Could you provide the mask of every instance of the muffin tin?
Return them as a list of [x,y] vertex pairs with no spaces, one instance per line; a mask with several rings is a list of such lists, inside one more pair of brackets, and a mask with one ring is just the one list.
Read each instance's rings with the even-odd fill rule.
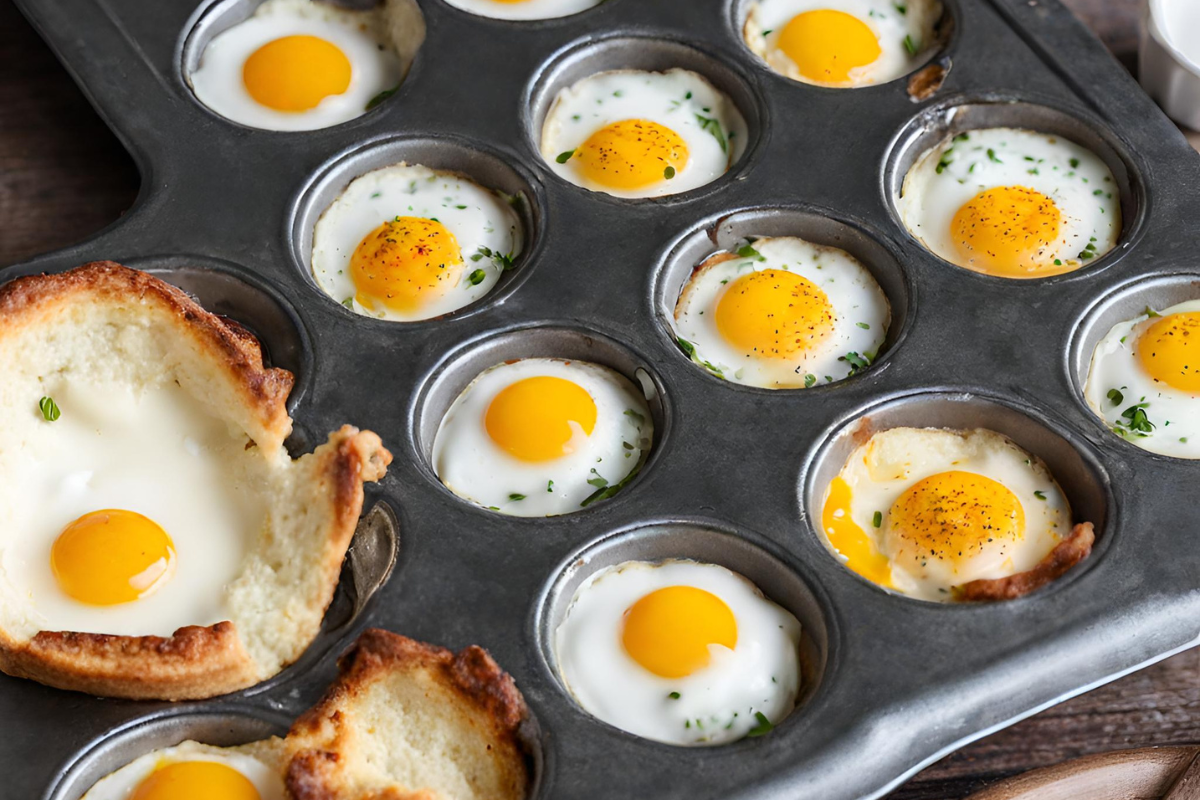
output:
[[[317,698],[333,676],[335,656],[368,624],[451,647],[483,644],[514,677],[529,703],[537,798],[876,798],[938,757],[978,737],[1200,641],[1200,571],[1196,554],[1200,463],[1155,456],[1115,437],[1091,414],[1080,396],[1091,348],[1111,323],[1141,309],[1200,296],[1200,158],[1101,45],[1054,0],[945,0],[953,31],[934,62],[950,72],[929,100],[912,100],[905,80],[851,91],[793,83],[760,64],[740,42],[743,0],[614,0],[572,17],[519,24],[476,17],[436,0],[420,0],[429,32],[403,88],[364,117],[332,128],[296,134],[254,130],[223,120],[196,102],[183,77],[209,35],[252,12],[256,1],[17,0],[136,160],[144,182],[137,203],[119,222],[79,245],[0,271],[0,281],[108,258],[157,273],[259,333],[274,363],[295,371],[293,451],[305,452],[343,421],[376,430],[397,457],[384,482],[368,488],[367,513],[321,636],[300,661],[264,684],[225,698],[176,705],[102,700],[0,677],[0,758],[5,796],[73,800],[99,777],[143,750],[193,737],[223,745],[276,732]],[[594,720],[574,703],[557,678],[550,637],[575,587],[595,570],[623,559],[693,556],[743,572],[802,621],[805,682],[798,709],[767,736],[711,748],[680,748],[641,740]],[[825,548],[814,522],[825,488],[856,439],[868,430],[902,424],[994,428],[1046,460],[1081,517],[1097,524],[1096,552],[1064,578],[1025,599],[992,605],[935,605],[891,594],[844,569]],[[502,517],[458,499],[437,481],[428,458],[439,415],[478,370],[504,359],[548,355],[592,360],[623,372],[649,393],[658,438],[642,474],[615,498],[559,518]],[[945,132],[995,124],[1032,126],[1078,138],[1109,162],[1126,200],[1121,245],[1082,271],[1039,280],[1007,281],[954,268],[925,251],[898,223],[891,196],[918,152]],[[725,383],[689,362],[672,341],[667,319],[687,270],[705,255],[746,235],[795,234],[852,251],[874,272],[894,307],[887,350],[869,370],[836,384],[776,392]],[[525,193],[526,248],[515,267],[485,299],[446,318],[398,325],[356,316],[320,292],[306,267],[312,224],[338,189],[363,170],[403,159],[465,172],[486,185]],[[556,178],[536,152],[541,120],[558,87],[599,69],[679,67],[700,71],[733,98],[750,125],[747,152],[722,179],[695,191],[654,200],[617,200]]]

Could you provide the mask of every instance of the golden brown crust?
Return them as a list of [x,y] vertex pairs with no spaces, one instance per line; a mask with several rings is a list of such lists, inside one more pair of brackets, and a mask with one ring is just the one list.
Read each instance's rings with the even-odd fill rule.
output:
[[256,677],[256,667],[246,653],[231,622],[223,622],[210,626],[191,626],[180,628],[170,637],[146,636],[141,637],[71,632],[40,632],[24,647],[0,647],[0,669],[13,676],[33,679],[47,685],[110,697],[176,700],[206,697],[254,684]]
[[1090,554],[1095,540],[1093,523],[1086,522],[1075,525],[1070,535],[1059,543],[1042,561],[1030,570],[1002,578],[975,580],[954,588],[955,599],[968,602],[1008,600],[1023,596],[1057,579]]
[[939,63],[931,63],[919,70],[910,77],[907,89],[909,96],[915,101],[924,101],[932,97],[942,86],[948,74],[947,68]]
[[[0,671],[56,687],[112,697],[177,700],[205,698],[241,689],[269,677],[277,668],[265,671],[251,656],[235,623],[226,620],[213,625],[182,627],[170,636],[125,636],[75,632],[39,631],[30,638],[19,638],[0,628]],[[94,262],[64,273],[18,279],[0,287],[0,334],[42,322],[74,303],[150,304],[173,320],[173,329],[222,367],[272,446],[278,449],[292,425],[285,404],[294,379],[286,370],[264,368],[260,344],[245,327],[207,312],[180,290],[148,274],[108,262]],[[295,646],[302,650],[319,628],[319,620],[334,595],[342,561],[355,531],[363,502],[362,482],[381,479],[392,458],[376,434],[346,426],[330,436],[330,444],[314,455],[311,486],[329,488],[318,495],[331,506],[321,517],[322,557],[310,566],[321,574],[323,584],[307,598],[316,615],[307,639]],[[316,491],[305,502],[317,501]]]
[[281,424],[291,429],[285,404],[294,383],[292,373],[282,369],[264,367],[261,347],[256,338],[240,325],[208,312],[181,290],[147,273],[131,269],[111,261],[96,261],[62,273],[19,278],[0,287],[0,329],[19,326],[62,305],[75,302],[85,295],[119,302],[131,298],[156,304],[181,321],[201,345],[219,353],[224,366],[244,390],[245,399],[264,428],[277,430]]
[[523,794],[527,782],[524,748],[517,730],[528,716],[528,708],[510,676],[504,672],[485,650],[472,644],[457,653],[380,629],[367,629],[339,661],[339,675],[320,702],[296,720],[286,738],[292,756],[286,771],[286,787],[294,800],[434,800],[441,796],[431,789],[390,787],[360,789],[347,780],[348,754],[353,752],[354,735],[347,708],[372,684],[398,674],[430,673],[439,685],[450,688],[472,711],[473,724],[484,726],[496,750],[505,749],[513,755],[521,774],[517,781]]

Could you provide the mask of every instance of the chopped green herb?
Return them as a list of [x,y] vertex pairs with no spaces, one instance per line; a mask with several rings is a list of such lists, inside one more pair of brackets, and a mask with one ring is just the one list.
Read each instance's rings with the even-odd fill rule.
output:
[[953,142],[958,142],[965,141],[969,140],[969,134],[964,132],[957,135],[953,138]]
[[722,152],[727,152],[727,142],[719,120],[709,117],[705,117],[700,114],[696,114],[695,117],[700,124],[701,128],[709,133],[717,140]]
[[817,381],[817,377],[812,374],[807,374],[804,379],[804,388],[810,388],[815,385]]
[[871,326],[867,323],[863,322],[859,322],[855,324],[858,325],[856,326],[865,330],[869,330]]
[[668,698],[676,700],[680,699],[681,695],[678,691],[673,691],[669,693]]
[[1054,263],[1057,267],[1062,265],[1062,261],[1060,259],[1056,259],[1055,258]]
[[1037,499],[1045,501],[1047,498],[1045,494],[1040,490],[1035,490],[1034,495]]
[[843,356],[838,358],[839,361],[847,361],[851,367],[850,375],[852,375],[870,366],[871,362],[869,358],[856,352],[852,351]]
[[595,477],[587,480],[587,483],[598,488],[603,488],[608,486],[608,481],[595,470],[593,467],[590,471]]
[[342,301],[342,305],[349,309],[353,309],[354,305],[354,297],[347,297]]
[[399,87],[398,86],[391,89],[382,91],[376,95],[366,104],[365,109],[366,111],[370,111],[393,95],[398,91]]
[[902,15],[907,15],[907,6],[900,4],[893,4],[898,13]]
[[681,350],[690,358],[695,356],[695,348],[693,344],[688,341],[678,337],[677,342]]
[[916,56],[920,51],[919,43],[912,38],[911,34],[909,34],[904,37],[903,43],[905,48],[911,56]]
[[645,417],[640,413],[632,409],[626,409],[624,412],[625,415],[631,417],[639,426],[645,423]]
[[565,151],[559,154],[556,158],[556,162],[560,164],[565,164],[574,154],[576,150],[572,149],[571,150]]
[[61,415],[60,409],[52,397],[44,396],[39,401],[38,406],[45,420],[51,422],[58,420]]
[[486,277],[486,272],[482,269],[476,269],[470,273],[468,277],[468,282],[473,286],[479,285]]
[[1069,159],[1069,163],[1072,169],[1077,168],[1080,164],[1080,159],[1076,158]]
[[1147,317],[1152,318],[1160,317],[1161,315],[1157,312],[1148,306],[1144,309],[1144,313]]
[[755,717],[758,724],[748,731],[747,737],[756,737],[764,735],[770,732],[774,726],[766,716],[766,715],[759,711],[755,711]]
[[547,492],[552,494],[553,490],[554,480],[549,480],[547,486]]
[[739,257],[746,258],[753,258],[759,261],[765,261],[766,259],[750,244],[745,244],[736,251],[736,253]]
[[988,159],[996,163],[1005,163],[996,156],[994,149],[988,147],[987,152]]
[[1123,402],[1123,394],[1116,388],[1108,390],[1107,396],[1114,406],[1119,405]]
[[766,37],[767,36],[774,31],[772,30],[774,29],[769,29],[762,31],[762,36]]
[[881,511],[875,511],[873,517],[872,522],[874,528],[880,528],[883,520],[883,516]]
[[523,500],[527,497],[525,495],[517,493],[510,493],[508,497],[509,500],[514,502]]
[[676,169],[672,166],[667,166],[664,170],[664,177],[667,179],[673,179],[676,174]]

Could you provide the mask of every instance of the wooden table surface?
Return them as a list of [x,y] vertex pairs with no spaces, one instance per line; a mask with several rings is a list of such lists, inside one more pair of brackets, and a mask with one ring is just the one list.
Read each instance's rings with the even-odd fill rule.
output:
[[[44,45],[8,0],[0,0],[0,267],[79,240],[118,218],[134,199],[140,181],[133,164]],[[928,768],[890,796],[889,800],[957,799],[999,778],[1086,754],[1138,746],[1200,742],[1200,652],[1185,653],[1072,700],[968,746]],[[1066,0],[1128,67],[1135,65],[1138,0]]]

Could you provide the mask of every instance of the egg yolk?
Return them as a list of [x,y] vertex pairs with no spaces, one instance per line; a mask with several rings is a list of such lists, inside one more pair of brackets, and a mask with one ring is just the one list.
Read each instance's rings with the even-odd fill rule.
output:
[[127,510],[109,509],[85,514],[67,526],[51,546],[51,567],[61,591],[78,601],[92,605],[104,606],[130,602],[149,595],[168,579],[174,568],[175,554],[172,540],[161,526],[143,515]]
[[719,597],[703,589],[680,585],[659,589],[647,594],[625,611],[621,641],[627,653],[644,668],[664,678],[685,678],[708,665],[710,657],[709,645],[721,645],[732,650],[737,646],[738,634],[735,616],[726,603]]
[[1158,318],[1141,336],[1138,345],[1138,356],[1143,369],[1156,381],[1185,392],[1200,393],[1200,312],[1183,312]]
[[491,401],[485,415],[485,427],[492,441],[509,453],[523,461],[540,462],[556,459],[574,452],[581,437],[591,436],[598,415],[595,401],[587,391],[572,381],[554,376],[535,376],[518,381],[504,388]]
[[822,524],[831,545],[840,556],[845,559],[845,566],[872,582],[888,587],[892,587],[890,562],[879,550],[874,541],[850,516],[852,494],[851,487],[845,479],[837,476],[831,484],[822,515]]
[[714,320],[722,336],[732,345],[745,353],[767,358],[790,359],[824,341],[834,330],[835,316],[833,308],[824,292],[807,278],[785,270],[766,269],[745,274],[730,282],[717,303]]
[[778,35],[777,46],[797,67],[803,77],[814,82],[841,84],[850,83],[852,70],[869,65],[879,58],[881,51],[877,37],[868,25],[856,17],[841,11],[826,9],[820,9],[802,13],[792,18]]
[[368,310],[375,310],[378,304],[397,312],[415,312],[458,284],[464,267],[460,247],[453,233],[437,220],[417,217],[400,216],[384,223],[365,236],[356,248],[350,259],[350,275],[356,290],[355,299]]
[[243,82],[251,97],[261,105],[281,112],[302,112],[314,108],[327,97],[345,92],[349,85],[352,71],[350,61],[340,49],[326,40],[310,35],[292,35],[273,40],[256,50],[243,64]]
[[672,129],[652,121],[641,119],[628,119],[609,124],[593,133],[578,149],[575,156],[585,177],[604,187],[629,190],[638,189],[666,180],[684,168],[688,162],[689,152],[685,141]]
[[1036,277],[1069,271],[1073,267],[1053,264],[1044,255],[1059,237],[1062,220],[1061,213],[1052,199],[1035,190],[1020,186],[1004,186],[985,190],[963,205],[954,216],[951,225],[951,239],[965,267],[988,274],[1012,277]]
[[261,800],[261,796],[252,782],[239,771],[222,763],[211,761],[185,761],[166,764],[157,768],[138,784],[128,800]]
[[1004,485],[988,477],[974,473],[954,470],[936,474],[919,481],[902,494],[890,508],[888,519],[892,534],[916,545],[920,554],[959,565],[977,554],[988,544],[998,540],[1017,541],[1023,538],[1025,525],[1024,511],[1019,499]]

